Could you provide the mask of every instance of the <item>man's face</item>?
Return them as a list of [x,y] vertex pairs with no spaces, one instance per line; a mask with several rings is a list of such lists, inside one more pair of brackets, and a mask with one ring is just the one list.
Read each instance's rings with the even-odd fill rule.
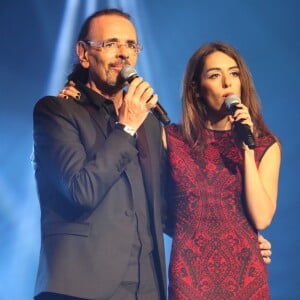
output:
[[[108,16],[102,16],[95,18],[91,21],[89,33],[86,39],[91,43],[85,43],[85,67],[89,68],[89,81],[91,89],[101,90],[104,85],[105,89],[110,88],[122,87],[122,83],[119,76],[120,70],[126,65],[130,65],[135,66],[138,54],[131,45],[137,45],[137,38],[136,31],[132,23],[124,17],[113,15]],[[96,46],[101,44],[104,43],[108,46]]]

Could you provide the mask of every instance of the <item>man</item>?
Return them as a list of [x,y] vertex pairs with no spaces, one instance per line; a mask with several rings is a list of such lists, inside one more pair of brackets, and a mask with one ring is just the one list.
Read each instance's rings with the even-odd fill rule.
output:
[[52,97],[45,97],[36,104],[34,111],[34,147],[36,178],[41,208],[41,226],[42,242],[35,294],[37,299],[89,299],[166,299],[166,283],[162,220],[163,202],[160,182],[164,163],[164,153],[161,138],[161,128],[159,123],[149,111],[156,103],[158,99],[150,85],[140,77],[133,80],[130,84],[127,91],[123,91],[124,81],[120,77],[120,70],[126,65],[135,65],[140,47],[138,43],[136,31],[128,15],[118,10],[110,9],[95,13],[85,21],[79,35],[76,50],[79,61],[69,78],[75,80],[83,101],[62,101]]
[[[118,10],[109,9],[97,12],[87,19],[83,25],[79,35],[76,50],[79,62],[74,68],[68,79],[76,82],[75,99],[78,92],[80,101],[63,101],[55,97],[45,97],[36,104],[34,112],[34,145],[36,177],[41,209],[41,226],[42,242],[39,267],[35,291],[36,299],[134,299],[151,300],[166,299],[166,281],[163,238],[163,226],[166,216],[162,194],[164,163],[164,149],[162,143],[162,130],[160,124],[149,111],[156,103],[158,98],[148,83],[139,78],[133,79],[125,93],[124,84],[120,77],[120,70],[126,65],[135,65],[140,48],[137,38],[136,31],[128,15]],[[270,247],[268,241],[262,239],[260,243],[265,261],[269,261]]]

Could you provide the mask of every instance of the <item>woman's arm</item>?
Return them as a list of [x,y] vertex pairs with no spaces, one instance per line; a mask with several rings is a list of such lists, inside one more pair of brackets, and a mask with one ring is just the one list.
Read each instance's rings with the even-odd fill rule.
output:
[[254,150],[251,150],[247,147],[245,147],[244,156],[244,160],[245,174],[244,178],[246,202],[249,214],[257,230],[262,230],[269,226],[275,213],[276,207],[278,187],[278,182],[281,157],[281,150],[278,142],[275,142],[266,152],[262,158],[259,167],[256,166],[254,155]]

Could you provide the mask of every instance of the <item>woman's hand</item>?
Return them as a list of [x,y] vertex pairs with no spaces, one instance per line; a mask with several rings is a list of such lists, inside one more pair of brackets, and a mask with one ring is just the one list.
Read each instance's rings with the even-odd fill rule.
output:
[[80,100],[81,94],[77,89],[76,90],[75,83],[73,81],[69,81],[67,85],[59,92],[58,97],[63,99],[67,99],[72,98],[76,100]]
[[232,123],[234,122],[238,122],[245,125],[248,125],[252,133],[253,131],[253,123],[248,109],[244,104],[240,103],[239,103],[235,105],[236,109],[233,115],[230,119]]

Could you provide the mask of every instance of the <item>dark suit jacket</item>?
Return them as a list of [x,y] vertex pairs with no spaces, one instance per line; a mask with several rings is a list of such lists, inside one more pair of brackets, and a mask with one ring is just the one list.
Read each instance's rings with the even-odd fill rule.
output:
[[163,206],[161,184],[164,152],[161,141],[161,129],[158,121],[150,114],[139,131],[137,140],[141,143],[138,151],[135,138],[119,129],[108,129],[108,114],[92,92],[88,92],[88,102],[80,103],[70,100],[60,100],[54,97],[45,97],[36,104],[34,111],[34,145],[35,173],[41,209],[41,251],[35,291],[36,295],[42,292],[53,292],[85,298],[108,298],[119,285],[126,269],[135,232],[131,186],[135,184],[134,177],[127,169],[132,159],[140,153],[146,191],[149,201],[150,217],[153,223],[153,237],[155,248],[155,260],[161,285],[166,292],[165,261],[163,239]]

